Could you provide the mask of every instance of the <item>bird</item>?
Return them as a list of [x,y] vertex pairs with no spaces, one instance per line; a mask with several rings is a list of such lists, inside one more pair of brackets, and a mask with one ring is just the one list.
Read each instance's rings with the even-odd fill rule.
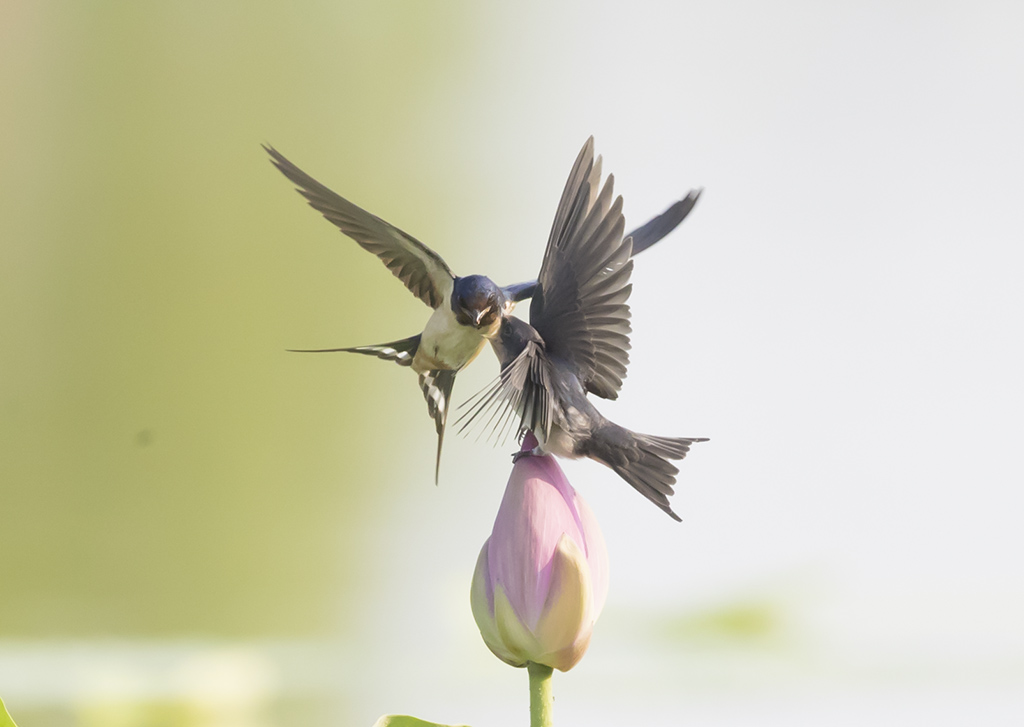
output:
[[[272,146],[263,144],[274,165],[292,183],[311,206],[366,250],[378,256],[389,270],[405,284],[409,291],[433,310],[422,332],[407,338],[375,345],[318,349],[289,349],[294,352],[309,353],[347,352],[373,356],[410,368],[418,374],[420,387],[437,434],[435,484],[439,481],[440,461],[452,391],[457,373],[476,358],[517,303],[530,298],[537,288],[537,280],[501,287],[484,275],[457,276],[437,253],[415,238],[342,197],[303,171]],[[656,243],[682,222],[693,208],[702,192],[695,189],[634,232],[638,251]],[[600,176],[600,162],[598,158],[594,171]]]
[[499,432],[519,419],[518,436],[531,432],[538,442],[534,448],[515,453],[512,458],[550,454],[566,458],[586,457],[605,465],[676,521],[681,520],[669,503],[678,470],[669,460],[683,460],[692,445],[708,438],[661,437],[633,432],[605,418],[588,398],[588,393],[608,400],[617,398],[628,363],[630,312],[627,301],[631,292],[632,240],[623,234],[622,196],[612,201],[614,178],[610,174],[598,194],[595,176],[594,144],[592,136],[581,150],[560,201],[530,305],[529,323],[511,314],[501,319],[497,333],[489,339],[501,367],[496,380],[464,405],[470,407],[458,420],[462,431],[479,421]]

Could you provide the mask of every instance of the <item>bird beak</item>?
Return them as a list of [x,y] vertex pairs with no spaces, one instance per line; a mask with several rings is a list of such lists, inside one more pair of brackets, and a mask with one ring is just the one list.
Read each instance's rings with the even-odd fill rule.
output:
[[474,325],[478,327],[482,318],[486,314],[487,310],[479,310],[475,313],[474,320]]

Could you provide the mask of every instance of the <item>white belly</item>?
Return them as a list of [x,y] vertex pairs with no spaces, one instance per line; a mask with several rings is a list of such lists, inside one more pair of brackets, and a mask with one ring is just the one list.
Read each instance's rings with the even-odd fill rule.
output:
[[560,427],[556,424],[551,424],[548,438],[541,440],[542,433],[536,432],[534,433],[538,440],[539,446],[542,452],[546,454],[550,454],[564,458],[575,459],[580,457],[574,453],[574,446],[572,438]]
[[458,324],[448,305],[442,305],[432,314],[423,331],[419,347],[413,360],[412,367],[417,373],[432,370],[459,370],[468,364],[479,354],[485,343],[483,332]]

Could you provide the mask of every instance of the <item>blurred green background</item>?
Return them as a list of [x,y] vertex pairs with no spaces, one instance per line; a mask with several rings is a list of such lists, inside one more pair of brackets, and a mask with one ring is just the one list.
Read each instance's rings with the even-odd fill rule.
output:
[[[996,4],[893,5],[614,3],[53,3],[0,0],[0,695],[22,727],[230,727],[368,725],[386,711],[475,726],[523,724],[527,676],[501,664],[484,649],[468,609],[468,580],[500,499],[509,452],[449,434],[438,488],[433,486],[433,433],[412,373],[364,357],[290,355],[285,349],[378,343],[418,332],[428,313],[381,265],[307,207],[259,147],[270,142],[320,181],[438,250],[457,273],[485,272],[504,284],[535,277],[557,197],[580,144],[592,133],[626,200],[627,225],[639,224],[697,185],[707,192],[680,232],[636,262],[632,367],[621,401],[600,405],[608,416],[644,432],[713,438],[686,459],[675,504],[685,523],[670,523],[596,464],[566,463],[565,470],[599,515],[612,554],[612,591],[587,658],[555,683],[559,723],[872,724],[1008,724],[1024,710],[1024,583],[1020,580],[1021,432],[1020,263],[1024,107],[1021,11]],[[487,351],[456,385],[458,403],[496,374]]]
[[[414,145],[419,134],[407,109],[453,61],[457,48],[441,41],[466,15],[410,5],[400,12],[368,5],[342,12],[332,3],[295,10],[213,3],[156,5],[7,3],[3,21],[3,231],[2,429],[5,518],[3,551],[21,553],[0,563],[5,590],[0,616],[5,632],[21,635],[216,633],[237,636],[268,633],[307,636],[336,628],[346,601],[339,584],[351,577],[349,561],[336,553],[357,549],[374,463],[348,453],[373,448],[386,417],[372,413],[382,392],[341,377],[326,391],[309,374],[320,362],[298,359],[283,350],[315,340],[378,334],[407,300],[380,292],[390,281],[366,259],[345,255],[340,235],[335,246],[311,244],[311,236],[329,233],[274,174],[258,144],[271,140],[317,169],[317,159],[336,158],[334,182],[376,209],[386,198],[409,199],[418,216],[436,216],[435,189],[403,179],[395,139]],[[299,299],[292,290],[327,290],[329,297]]]
[[[306,207],[268,163],[259,143],[273,142],[370,208],[416,221],[425,235],[445,229],[444,196],[420,169],[408,176],[406,154],[432,139],[414,112],[466,50],[456,41],[475,9],[421,5],[288,5],[198,2],[166,4],[4,2],[0,16],[1,129],[0,448],[3,524],[0,530],[0,638],[28,665],[24,644],[113,643],[123,646],[196,640],[303,640],[318,643],[350,633],[358,569],[381,535],[367,524],[369,498],[398,499],[406,485],[390,476],[390,451],[380,432],[400,446],[406,429],[387,412],[390,391],[337,371],[341,361],[313,361],[285,353],[286,347],[377,340],[388,326],[415,325],[422,314],[368,255],[356,255]],[[96,697],[55,685],[36,702],[59,724],[207,724],[173,692],[141,693],[157,707],[125,707],[123,696],[97,715]],[[415,377],[395,377],[412,400]],[[20,684],[15,663],[0,688]],[[50,724],[32,713],[21,724]],[[92,656],[102,673],[102,648]]]

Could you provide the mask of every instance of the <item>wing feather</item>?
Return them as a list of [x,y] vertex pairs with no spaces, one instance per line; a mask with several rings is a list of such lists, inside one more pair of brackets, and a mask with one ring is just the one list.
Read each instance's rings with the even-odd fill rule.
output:
[[[610,176],[600,191],[600,159],[594,160],[592,137],[579,153],[560,199],[531,303],[530,325],[514,317],[505,320],[500,338],[491,342],[503,366],[495,382],[462,405],[470,408],[459,418],[460,432],[482,421],[498,435],[510,420],[509,412],[519,413],[519,432],[533,430],[542,441],[548,438],[554,415],[551,368],[568,362],[587,390],[606,398],[616,397],[628,364],[630,324],[628,307],[631,241],[622,237],[624,226],[621,197],[614,198],[614,179]],[[527,291],[529,284],[511,287],[511,291]]]
[[295,185],[311,206],[365,249],[379,257],[393,274],[402,281],[415,296],[431,307],[436,309],[450,297],[455,276],[439,255],[416,239],[343,198],[304,172],[271,146],[263,145],[274,165]]
[[[632,239],[632,255],[639,253],[655,244],[675,229],[689,214],[703,190],[691,190],[687,196],[673,204],[667,210],[626,235]],[[537,280],[508,286],[503,289],[508,299],[514,302],[520,302],[533,296],[537,285]],[[588,180],[592,191],[598,188],[600,174],[600,156],[593,166],[598,172],[596,179],[593,170]]]
[[613,199],[614,179],[610,174],[600,192],[594,193],[600,174],[594,174],[593,141],[591,137],[580,152],[560,200],[531,304],[530,321],[545,342],[547,354],[570,362],[587,390],[605,398],[616,398],[628,365],[629,335],[631,331],[627,301],[630,291],[632,241],[623,237],[624,221],[621,196]]
[[531,429],[546,438],[552,422],[554,401],[550,395],[551,383],[549,364],[540,345],[530,341],[517,356],[503,368],[496,379],[487,387],[464,403],[460,408],[469,408],[456,421],[460,434],[476,424],[483,424],[481,433],[490,427],[491,431],[487,436],[499,443],[506,438],[516,420],[514,415],[518,414],[518,434]]

